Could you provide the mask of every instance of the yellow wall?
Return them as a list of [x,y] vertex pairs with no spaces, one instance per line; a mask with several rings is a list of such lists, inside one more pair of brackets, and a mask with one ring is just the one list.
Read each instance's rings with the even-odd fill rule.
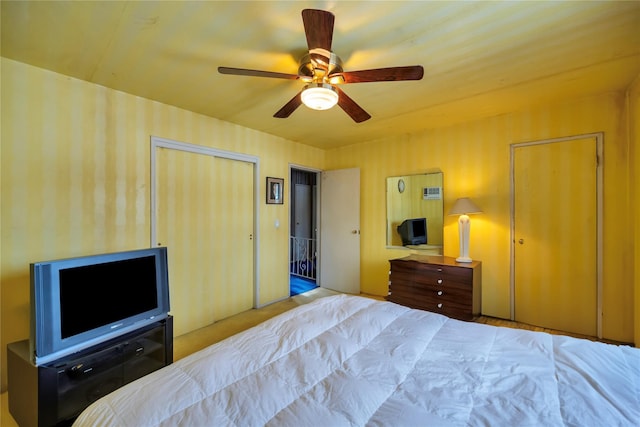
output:
[[[510,314],[510,193],[509,168],[510,144],[521,142],[603,131],[605,136],[604,197],[604,246],[603,335],[608,338],[623,341],[633,341],[633,238],[627,226],[630,222],[628,146],[623,124],[624,94],[605,94],[563,104],[534,109],[450,127],[428,130],[420,133],[350,146],[330,151],[327,158],[328,169],[351,167],[361,167],[361,193],[362,231],[361,252],[362,292],[383,295],[387,293],[388,259],[404,255],[404,251],[385,249],[385,177],[418,173],[437,168],[444,172],[445,214],[457,197],[471,197],[485,213],[472,216],[470,256],[483,262],[482,313],[507,319]],[[456,218],[449,216],[445,218],[444,255],[458,256],[458,237]]]
[[[1,309],[2,389],[6,384],[6,343],[27,338],[29,334],[29,262],[146,247],[150,244],[150,135],[257,156],[260,160],[260,194],[264,194],[265,176],[288,177],[290,163],[321,169],[326,155],[323,151],[166,105],[130,95],[2,58],[2,85],[1,242]],[[260,304],[288,296],[288,196],[284,205],[259,204],[260,242]],[[282,224],[277,230],[274,226],[275,218]]]

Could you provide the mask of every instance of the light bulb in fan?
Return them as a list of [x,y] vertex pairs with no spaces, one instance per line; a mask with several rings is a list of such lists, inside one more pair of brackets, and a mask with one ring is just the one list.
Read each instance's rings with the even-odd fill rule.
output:
[[311,83],[305,87],[301,94],[301,99],[305,106],[317,110],[326,110],[331,108],[337,104],[339,96],[336,90],[331,85],[324,83]]

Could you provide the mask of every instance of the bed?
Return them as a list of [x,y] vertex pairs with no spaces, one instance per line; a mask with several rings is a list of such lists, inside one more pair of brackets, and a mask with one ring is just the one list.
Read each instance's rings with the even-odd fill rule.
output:
[[95,402],[78,417],[75,426],[264,426],[340,426],[344,425],[531,426],[624,426],[640,424],[640,349],[560,336],[454,320],[438,314],[412,309],[389,302],[354,296],[338,295],[326,297],[293,309],[239,334],[204,349],[123,387]]

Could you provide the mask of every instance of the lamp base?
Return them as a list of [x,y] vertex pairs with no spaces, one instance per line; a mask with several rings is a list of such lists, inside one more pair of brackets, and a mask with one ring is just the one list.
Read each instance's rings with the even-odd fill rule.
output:
[[456,257],[456,262],[465,263],[470,263],[474,261],[471,258],[467,257],[458,257],[457,259]]

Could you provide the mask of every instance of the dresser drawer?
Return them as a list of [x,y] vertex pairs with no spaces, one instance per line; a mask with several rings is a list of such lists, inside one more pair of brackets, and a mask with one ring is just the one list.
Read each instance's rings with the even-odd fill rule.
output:
[[458,285],[442,286],[415,286],[411,284],[397,283],[391,282],[389,287],[392,295],[402,296],[406,298],[415,298],[421,300],[429,300],[435,302],[449,302],[454,301],[471,308],[472,298],[472,290],[470,285],[462,286]]
[[460,300],[450,299],[446,300],[444,299],[430,298],[418,299],[413,296],[400,293],[400,294],[394,293],[388,297],[389,301],[409,307],[437,313],[461,320],[472,320],[474,316],[471,309],[472,308],[471,301],[467,304]]
[[425,265],[425,264],[410,262],[397,262],[391,264],[391,276],[393,281],[400,282],[412,283],[417,286],[424,285],[451,285],[456,284],[471,287],[473,280],[473,270],[463,267],[441,266]]
[[401,280],[413,282],[426,285],[431,284],[455,283],[471,285],[473,278],[473,270],[469,268],[427,264],[410,261],[391,262],[391,274],[395,280]]

